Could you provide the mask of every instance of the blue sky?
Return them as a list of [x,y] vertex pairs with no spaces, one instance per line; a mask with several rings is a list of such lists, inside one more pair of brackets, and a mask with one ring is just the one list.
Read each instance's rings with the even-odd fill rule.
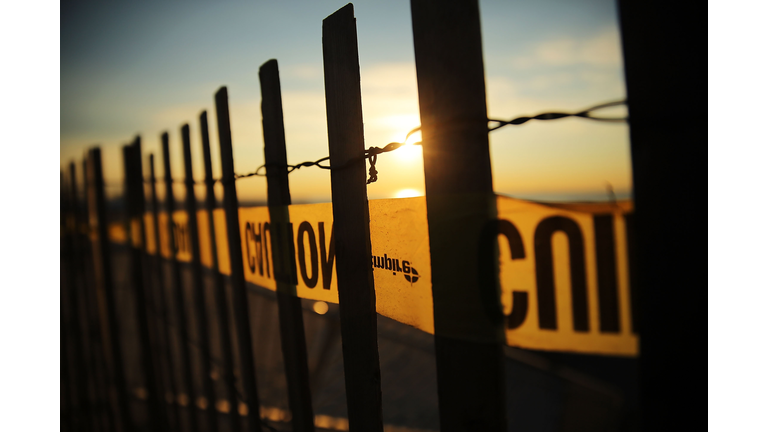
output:
[[[209,110],[213,153],[218,154],[212,94],[223,84],[229,89],[236,172],[249,172],[263,163],[258,68],[266,61],[275,57],[280,65],[289,164],[327,156],[321,35],[323,19],[347,3],[343,1],[168,3],[136,1],[115,5],[95,2],[61,6],[61,164],[81,158],[85,149],[97,143],[102,146],[108,182],[118,185],[122,178],[121,146],[140,133],[146,154],[159,152],[159,135],[166,130],[170,133],[174,176],[181,176],[180,125],[189,121],[192,131],[196,177],[202,176],[197,117],[201,109]],[[508,118],[542,112],[576,110],[625,96],[617,18],[614,1],[480,1],[489,117]],[[491,150],[495,190],[501,194],[544,200],[606,199],[606,183],[610,183],[619,196],[627,196],[631,189],[628,130],[625,124],[607,124],[575,119],[506,127],[491,134]],[[417,93],[409,1],[355,2],[360,57],[366,146],[381,146],[404,137],[406,132],[419,124]],[[424,192],[419,148],[403,149],[379,158],[379,182],[369,186],[369,197],[377,199]],[[291,174],[292,194],[295,202],[321,202],[331,200],[328,171],[305,169]],[[238,182],[238,192],[243,199],[264,200],[267,185],[261,177]]]

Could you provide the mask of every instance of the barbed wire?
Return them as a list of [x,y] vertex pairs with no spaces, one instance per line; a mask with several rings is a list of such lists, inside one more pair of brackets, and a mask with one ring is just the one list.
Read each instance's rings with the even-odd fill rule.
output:
[[614,101],[593,106],[584,110],[574,113],[561,113],[555,112],[539,114],[533,117],[523,116],[508,121],[493,119],[488,119],[489,122],[495,122],[500,124],[489,129],[490,132],[509,125],[520,125],[532,120],[554,120],[569,117],[577,117],[591,120],[607,122],[624,122],[628,121],[628,117],[596,117],[592,115],[592,111],[617,106],[626,105],[626,100]]
[[[345,163],[338,166],[323,165],[322,163],[330,160],[329,156],[313,161],[307,161],[292,165],[288,164],[284,165],[263,164],[254,171],[246,174],[237,174],[229,181],[234,181],[255,176],[266,177],[268,168],[285,168],[289,174],[304,167],[316,167],[327,170],[336,169],[343,169],[362,159],[367,159],[370,166],[368,178],[366,184],[371,184],[378,180],[378,172],[375,167],[378,155],[396,150],[404,146],[412,135],[420,131],[422,127],[418,126],[410,131],[402,142],[392,142],[381,148],[373,146],[364,151],[361,157],[352,158]],[[603,122],[619,123],[628,121],[629,117],[601,117],[593,115],[593,111],[619,106],[626,105],[626,100],[619,100],[596,105],[580,111],[571,113],[553,112],[542,113],[534,116],[523,116],[508,120],[503,120],[488,118],[487,123],[497,123],[497,125],[488,128],[488,133],[507,126],[518,126],[533,120],[555,120],[570,117],[574,117]],[[222,178],[213,180],[193,181],[173,179],[173,183],[201,185],[219,182],[223,184],[227,181]],[[165,183],[165,179],[156,179],[155,183]],[[151,183],[150,179],[144,179],[145,183]],[[421,142],[416,142],[412,144],[420,146]]]

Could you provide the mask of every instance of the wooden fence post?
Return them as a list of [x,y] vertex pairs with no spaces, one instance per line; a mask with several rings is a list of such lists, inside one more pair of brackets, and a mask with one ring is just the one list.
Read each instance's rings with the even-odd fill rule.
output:
[[[181,431],[180,408],[175,402],[177,394],[173,371],[174,362],[171,346],[173,341],[172,332],[168,315],[168,303],[162,269],[163,261],[161,246],[159,216],[159,206],[157,195],[154,154],[149,154],[150,180],[150,189],[153,218],[153,231],[155,247],[154,274],[156,282],[155,293],[157,321],[161,322],[162,332],[158,332],[162,342],[164,358],[161,362],[164,366],[166,379],[168,384],[167,392],[172,395],[171,411],[173,412],[173,421],[175,430]],[[163,394],[163,400],[165,400],[165,394]]]
[[63,234],[60,240],[60,258],[65,278],[60,285],[60,314],[61,320],[60,335],[61,389],[60,397],[62,402],[61,413],[61,425],[64,430],[76,430],[82,426],[77,408],[77,402],[80,398],[79,393],[77,365],[77,360],[73,360],[72,356],[76,354],[72,322],[74,318],[70,298],[71,294],[76,283],[72,270],[74,262],[72,254],[72,236],[70,232],[70,220],[69,215],[70,207],[63,170],[60,174],[60,228]]
[[376,302],[371,261],[371,250],[365,164],[359,64],[356,29],[353,5],[348,4],[323,20],[323,55],[331,176],[336,262],[345,381],[350,431],[383,431],[379,356],[377,342],[377,325]]
[[198,343],[200,347],[202,376],[202,393],[209,403],[204,409],[208,425],[207,430],[212,431],[217,430],[217,418],[215,408],[215,397],[213,388],[209,327],[205,302],[197,214],[197,206],[194,188],[194,182],[192,166],[189,125],[185,124],[181,127],[185,175],[186,199],[186,209],[188,216],[188,223],[187,227],[190,235],[190,241],[192,260],[192,277],[194,301],[198,339]]
[[208,216],[212,262],[212,266],[214,277],[214,294],[217,312],[219,319],[219,334],[222,357],[223,380],[226,384],[229,407],[229,411],[232,431],[240,431],[240,417],[237,407],[237,400],[236,383],[233,371],[234,367],[233,349],[230,331],[229,313],[226,302],[226,287],[224,281],[224,277],[219,268],[217,245],[216,241],[214,215],[215,204],[214,184],[210,146],[207,114],[204,110],[199,117],[203,150],[206,192],[205,205]]
[[479,283],[478,256],[495,256],[479,250],[479,235],[484,224],[496,218],[490,161],[479,11],[477,0],[447,0],[442,2],[411,0],[411,5],[422,136],[435,320],[435,346],[441,431],[506,431],[505,378],[502,345],[501,309],[497,286]]
[[[176,235],[172,216],[175,209],[175,203],[173,191],[173,180],[170,161],[169,136],[167,132],[161,135],[164,169],[164,179],[166,190],[166,205],[167,221],[166,225],[171,253],[170,259],[172,268],[173,282],[173,300],[176,311],[176,325],[179,338],[181,375],[188,398],[186,411],[189,430],[200,431],[196,415],[194,382],[192,374],[191,357],[189,346],[190,340],[186,327],[188,322],[185,305],[180,265],[177,259],[174,244],[181,244],[181,238],[178,242],[174,241]],[[174,395],[176,399],[180,395]]]
[[[309,382],[308,362],[301,302],[296,295],[296,287],[278,279],[276,292],[279,312],[281,344],[284,359],[289,398],[289,404],[292,414],[293,431],[314,431],[314,419]],[[287,160],[278,64],[276,60],[270,60],[261,66],[259,73],[262,96],[262,107],[265,163],[267,175],[269,212],[271,225],[290,223],[287,208],[291,203],[287,169]],[[276,236],[271,236],[272,243],[276,242]],[[272,251],[280,250],[273,245]]]
[[85,258],[82,245],[82,238],[79,230],[81,225],[79,216],[75,162],[70,162],[69,167],[68,201],[69,207],[67,214],[70,242],[71,261],[68,269],[70,285],[69,299],[71,305],[73,332],[76,352],[75,356],[80,405],[83,424],[81,428],[87,431],[92,429],[92,422],[95,418],[94,411],[90,394],[91,383],[95,383],[89,358],[90,348],[88,336],[88,327],[82,325],[85,314],[82,305],[84,298],[85,281],[82,263]]
[[89,220],[92,231],[92,253],[94,269],[94,280],[98,302],[99,322],[102,332],[102,344],[112,386],[110,390],[110,398],[113,402],[113,425],[117,425],[119,430],[125,432],[133,429],[129,406],[124,370],[122,351],[118,329],[114,289],[110,246],[108,235],[108,224],[106,210],[106,202],[100,150],[98,147],[89,150],[87,175],[88,181]]
[[136,315],[140,348],[141,367],[143,370],[147,392],[147,401],[149,429],[155,431],[163,431],[168,430],[168,425],[162,398],[159,394],[159,384],[156,376],[155,363],[155,354],[153,348],[153,334],[155,329],[151,327],[149,310],[151,306],[145,288],[144,255],[143,251],[146,239],[144,216],[145,208],[143,173],[141,159],[141,138],[137,136],[132,144],[123,147],[125,182],[126,222],[129,235],[129,241],[131,273],[131,286],[135,299]]
[[110,395],[108,369],[105,354],[106,349],[101,338],[101,326],[99,320],[99,304],[94,277],[93,260],[88,258],[90,237],[94,229],[89,220],[89,200],[88,196],[90,189],[88,175],[89,158],[87,151],[81,165],[84,175],[85,207],[83,217],[86,232],[83,236],[83,261],[84,291],[87,326],[92,346],[90,354],[94,367],[92,372],[94,375],[96,394],[94,410],[99,418],[97,430],[110,431],[117,430],[117,421],[113,416],[113,412],[110,408]]
[[[706,362],[707,332],[700,329],[707,306],[707,267],[701,264],[700,251],[707,251],[707,237],[691,227],[706,224],[707,200],[706,174],[698,172],[706,163],[708,104],[707,46],[703,36],[707,30],[707,7],[678,3],[618,1],[617,3],[620,23],[629,118],[634,213],[627,221],[633,313],[633,331],[639,330],[639,378],[642,430],[689,429],[699,403],[679,403],[707,395],[707,381],[699,373],[701,360]],[[670,216],[671,209],[681,217],[677,219]]]
[[240,358],[240,370],[243,383],[245,403],[247,407],[248,425],[248,431],[255,432],[261,430],[260,409],[257,387],[254,359],[248,308],[248,298],[245,286],[244,270],[240,232],[238,201],[236,189],[227,91],[226,87],[220,87],[215,96],[222,169],[222,184],[224,188],[224,208],[226,219],[227,235],[231,272],[232,301],[237,332]]

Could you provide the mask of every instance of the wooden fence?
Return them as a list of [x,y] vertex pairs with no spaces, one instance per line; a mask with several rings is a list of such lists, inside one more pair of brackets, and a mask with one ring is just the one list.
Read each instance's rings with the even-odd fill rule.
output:
[[[62,287],[62,384],[66,391],[63,425],[70,430],[237,431],[276,430],[260,401],[252,327],[253,301],[247,293],[242,242],[234,168],[227,89],[223,86],[215,95],[222,178],[213,180],[207,112],[199,117],[205,172],[204,219],[199,219],[192,172],[189,125],[180,128],[184,160],[183,181],[172,176],[168,132],[161,136],[165,178],[156,179],[154,155],[149,155],[149,175],[145,177],[140,137],[123,148],[125,179],[125,214],[129,289],[121,293],[115,286],[116,273],[127,273],[113,259],[100,148],[91,148],[84,162],[86,205],[79,203],[74,161],[70,166],[62,203],[64,281]],[[427,209],[432,268],[448,268],[458,259],[476,263],[478,256],[494,257],[495,242],[478,245],[469,238],[456,238],[456,232],[479,233],[496,215],[492,186],[478,5],[475,1],[411,1],[423,143]],[[383,431],[381,380],[371,246],[356,26],[351,3],[323,20],[323,53],[334,228],[331,235],[338,283],[339,313],[348,422],[336,428],[358,431]],[[474,312],[484,307],[476,282],[488,266],[470,265],[447,276],[433,271],[435,350],[440,429],[444,431],[507,431],[502,323],[479,319]],[[324,429],[313,410],[303,308],[290,280],[278,281],[276,292],[280,339],[286,379],[290,430],[305,431]],[[277,60],[269,60],[260,69],[265,160],[270,223],[288,223],[285,207],[291,204]],[[199,235],[202,224],[214,234],[214,184],[221,181],[230,277],[213,270],[213,290],[205,289],[201,254],[210,254],[213,269],[219,269],[216,238],[212,233],[206,251]],[[181,181],[185,186],[186,233],[180,233],[170,216],[175,210],[173,183]],[[168,259],[161,257],[161,232],[192,256],[187,278],[173,252]],[[474,342],[449,336],[457,324],[473,329]],[[165,183],[164,227],[155,184]],[[129,387],[130,375],[138,375],[143,385],[141,395]],[[476,215],[460,221],[442,217],[460,210]],[[136,357],[135,371],[124,363],[127,355]],[[458,302],[467,305],[464,313],[448,306]],[[153,216],[147,220],[147,200]]]

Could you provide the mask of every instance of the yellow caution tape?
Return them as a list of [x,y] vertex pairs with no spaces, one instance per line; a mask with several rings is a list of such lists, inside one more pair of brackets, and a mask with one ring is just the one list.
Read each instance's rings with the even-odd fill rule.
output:
[[[481,274],[499,270],[501,311],[493,311],[499,304],[484,299],[486,317],[501,320],[508,345],[522,348],[623,356],[638,356],[638,337],[631,327],[631,313],[626,218],[632,211],[631,201],[603,204],[545,204],[496,196],[497,219],[486,222],[477,239],[478,245],[498,240],[495,256],[475,263]],[[302,298],[339,303],[335,263],[332,203],[273,207],[274,222],[267,207],[239,208],[240,234],[246,281],[271,290],[286,290]],[[435,330],[432,289],[432,271],[457,272],[467,263],[455,262],[451,268],[435,270],[431,267],[426,202],[425,197],[369,201],[371,242],[377,313],[433,334]],[[224,212],[218,208],[213,214],[215,235],[211,236],[207,211],[198,211],[202,265],[212,267],[211,245],[214,238],[220,273],[229,274],[230,269]],[[191,262],[191,251],[186,212],[177,210],[173,215],[174,245],[170,245],[165,212],[159,215],[161,255],[169,259],[173,250],[178,261]],[[148,253],[156,252],[153,217],[149,212],[145,217],[146,245]],[[124,243],[129,239],[122,224],[114,224],[108,229],[112,242]],[[496,283],[491,279],[477,283]],[[462,308],[461,303],[449,307]]]

